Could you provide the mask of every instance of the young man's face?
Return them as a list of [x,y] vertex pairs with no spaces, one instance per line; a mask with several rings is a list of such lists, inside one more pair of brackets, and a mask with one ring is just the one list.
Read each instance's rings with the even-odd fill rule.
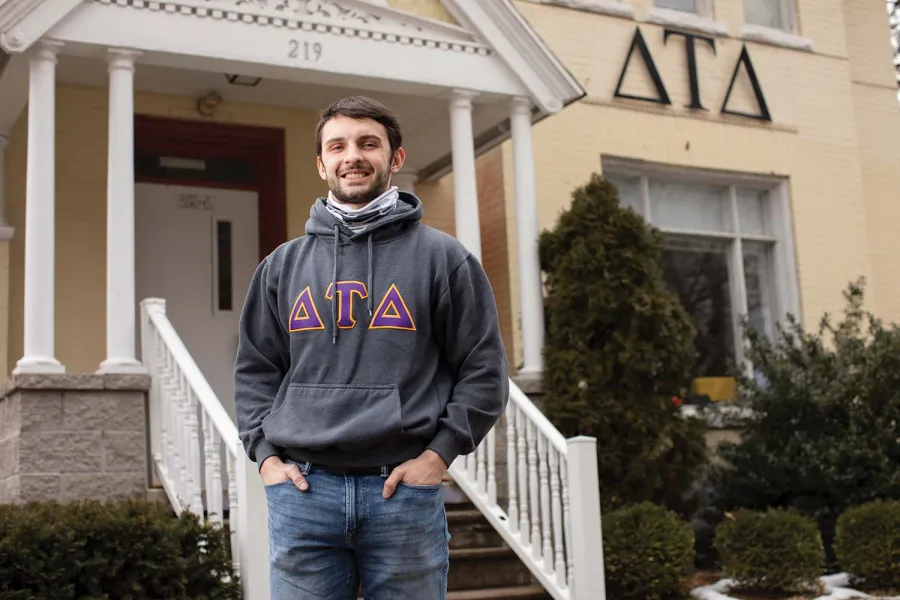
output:
[[324,126],[321,133],[322,144],[321,155],[317,160],[319,175],[326,181],[333,195],[341,202],[351,204],[366,204],[382,194],[389,186],[391,175],[401,169],[406,155],[401,147],[392,154],[385,127],[371,119],[355,119],[339,115],[329,120]]

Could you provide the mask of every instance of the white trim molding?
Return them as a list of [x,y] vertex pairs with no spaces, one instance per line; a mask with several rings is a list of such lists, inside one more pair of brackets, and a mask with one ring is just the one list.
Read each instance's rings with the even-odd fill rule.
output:
[[708,16],[699,14],[661,8],[653,8],[646,13],[645,21],[649,23],[686,29],[713,36],[726,37],[729,33],[727,25]]
[[784,30],[767,27],[750,23],[746,23],[742,26],[740,34],[743,39],[760,43],[776,46],[810,52],[814,51],[814,45],[811,39]]
[[503,59],[522,81],[538,108],[546,114],[556,113],[568,104],[585,96],[585,90],[531,27],[509,0],[496,0],[489,2],[478,0],[441,0],[445,6],[456,19],[468,29],[478,32],[482,39],[489,40],[496,53]]
[[633,6],[621,0],[524,0],[532,3],[555,6],[573,10],[593,13],[630,19],[634,19],[635,13]]

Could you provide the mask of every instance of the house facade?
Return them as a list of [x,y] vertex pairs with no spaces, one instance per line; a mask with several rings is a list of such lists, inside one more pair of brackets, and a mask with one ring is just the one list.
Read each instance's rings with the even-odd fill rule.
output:
[[[314,129],[320,109],[341,96],[363,92],[395,108],[403,125],[408,162],[394,183],[423,199],[425,222],[457,236],[482,261],[495,289],[511,365],[521,387],[540,378],[544,327],[536,238],[569,204],[572,191],[600,172],[618,186],[620,198],[665,233],[664,273],[699,328],[692,395],[721,401],[734,396],[726,365],[741,358],[740,317],[769,335],[788,312],[812,327],[824,312],[840,311],[847,282],[866,277],[869,307],[890,322],[900,317],[900,244],[893,235],[900,224],[900,205],[894,201],[900,166],[894,148],[900,121],[886,14],[878,1],[848,0],[1,0],[0,22],[0,373],[7,381],[0,403],[0,501],[140,495],[156,484],[192,511],[231,506],[246,585],[262,588],[260,486],[234,442],[231,376],[239,311],[252,270],[276,245],[302,234],[311,204],[327,190],[315,171]],[[515,385],[498,434],[450,469],[454,479],[555,598],[602,598],[602,570],[583,565],[602,548],[592,440],[565,440]]]
[[[900,220],[900,208],[895,201],[900,164],[890,149],[900,130],[895,71],[885,10],[881,3],[859,0],[542,0],[516,2],[516,6],[586,90],[584,98],[535,126],[534,143],[539,230],[553,227],[559,213],[570,204],[572,191],[598,172],[617,184],[621,199],[665,233],[664,275],[694,319],[698,332],[693,396],[725,401],[735,394],[727,363],[743,358],[739,317],[746,314],[755,329],[770,334],[788,312],[813,329],[824,313],[840,314],[846,285],[860,277],[866,278],[866,306],[888,322],[900,318],[896,229]],[[513,158],[509,142],[481,161],[499,163],[504,192],[509,290],[518,287]],[[509,294],[512,335],[517,366],[528,365],[527,337],[532,318],[523,318],[516,294]],[[485,174],[479,185],[489,187],[494,176]]]

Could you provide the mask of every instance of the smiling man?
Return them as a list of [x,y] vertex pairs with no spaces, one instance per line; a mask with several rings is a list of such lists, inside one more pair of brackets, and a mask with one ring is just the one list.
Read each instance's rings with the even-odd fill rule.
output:
[[441,600],[446,597],[449,537],[443,503],[442,479],[450,463],[459,455],[471,453],[505,410],[508,394],[508,369],[493,293],[481,264],[454,238],[421,223],[422,205],[418,198],[391,185],[391,178],[406,161],[399,124],[388,108],[366,97],[348,97],[323,110],[316,132],[317,168],[330,189],[327,197],[315,200],[304,235],[279,247],[257,267],[242,313],[235,371],[235,398],[238,426],[248,456],[258,464],[268,503],[272,600],[355,600],[361,584],[366,600]]

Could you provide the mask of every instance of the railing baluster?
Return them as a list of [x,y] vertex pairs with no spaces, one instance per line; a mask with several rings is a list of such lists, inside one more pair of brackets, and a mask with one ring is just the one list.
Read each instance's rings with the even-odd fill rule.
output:
[[240,573],[241,569],[240,564],[239,537],[242,533],[238,527],[238,498],[236,481],[235,460],[233,454],[229,451],[226,455],[226,465],[228,485],[229,513],[229,525],[231,532],[231,541],[232,559],[235,571]]
[[562,512],[560,482],[560,468],[559,453],[557,449],[550,447],[549,456],[549,465],[551,476],[551,499],[553,519],[554,547],[554,568],[558,585],[565,586],[567,579],[563,545]]
[[553,571],[553,558],[551,544],[550,497],[547,441],[544,435],[538,432],[538,450],[541,505],[542,542],[541,556],[544,562],[545,572],[549,574]]
[[224,520],[224,502],[223,491],[225,487],[223,484],[223,471],[220,456],[222,445],[221,436],[214,429],[213,434],[213,444],[214,446],[212,463],[214,471],[214,475],[212,479],[212,487],[206,492],[214,498],[213,505],[219,516],[220,520]]
[[476,447],[476,459],[477,463],[476,468],[476,479],[478,490],[483,494],[487,494],[486,467],[486,444],[484,440]]
[[488,469],[487,482],[487,489],[488,501],[490,506],[497,506],[496,459],[496,431],[493,427],[489,432],[487,438]]
[[527,450],[526,448],[527,422],[522,410],[517,408],[516,414],[517,432],[517,449],[519,485],[520,511],[519,520],[520,526],[520,537],[522,541],[526,546],[530,543],[529,498],[528,479]]
[[567,459],[561,459],[562,473],[562,484],[564,532],[566,552],[567,580],[571,586],[574,576],[574,563],[572,559],[571,536],[571,527],[569,491],[568,482],[568,466]]
[[212,523],[217,524],[221,523],[221,514],[217,513],[212,494],[212,484],[214,475],[213,460],[213,429],[205,411],[200,412],[201,429],[203,436],[204,478],[203,476],[206,504],[207,519]]
[[200,455],[200,444],[198,424],[198,411],[199,407],[195,395],[188,386],[186,391],[188,409],[187,414],[187,422],[189,433],[190,465],[188,470],[190,478],[190,495],[192,510],[195,514],[202,515],[204,510],[202,496],[202,483],[200,477],[201,470]]
[[505,415],[507,434],[507,450],[506,454],[507,476],[507,481],[508,511],[510,527],[513,533],[518,532],[519,518],[517,494],[516,437],[516,408],[514,403],[510,402],[505,411]]
[[541,522],[539,498],[538,462],[536,448],[536,428],[534,424],[529,422],[526,429],[527,435],[527,455],[529,474],[529,490],[532,515],[531,522],[532,529],[531,534],[532,554],[536,559],[540,558],[541,547],[542,547],[540,526]]

